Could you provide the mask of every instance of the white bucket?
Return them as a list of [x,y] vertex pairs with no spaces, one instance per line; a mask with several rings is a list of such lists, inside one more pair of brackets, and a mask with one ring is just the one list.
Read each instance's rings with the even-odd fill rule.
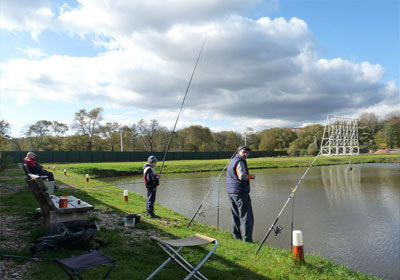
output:
[[134,227],[136,223],[137,224],[140,223],[140,215],[136,214],[129,214],[125,216],[124,217],[124,226],[127,227]]
[[46,187],[49,194],[52,195],[54,194],[54,189],[55,181],[44,181],[44,183]]

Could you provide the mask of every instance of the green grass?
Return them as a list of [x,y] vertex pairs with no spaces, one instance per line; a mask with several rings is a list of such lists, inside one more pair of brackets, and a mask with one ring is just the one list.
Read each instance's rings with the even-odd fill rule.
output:
[[[118,215],[117,227],[113,229],[102,227],[97,234],[93,244],[88,244],[87,247],[95,247],[99,244],[108,243],[99,249],[104,253],[117,259],[117,266],[111,274],[109,279],[144,279],[166,259],[166,255],[149,239],[150,235],[157,233],[164,237],[171,238],[180,238],[189,236],[197,232],[219,239],[220,245],[207,263],[202,267],[201,272],[210,279],[378,279],[351,270],[343,266],[338,265],[319,256],[305,255],[306,265],[302,266],[294,262],[290,251],[274,248],[265,244],[259,254],[254,254],[259,243],[243,243],[232,238],[230,232],[218,230],[214,227],[204,225],[194,222],[190,228],[186,229],[188,219],[173,211],[156,204],[156,213],[164,218],[160,220],[142,217],[142,222],[133,228],[127,229],[123,227],[122,219],[125,213],[141,213],[145,207],[145,198],[135,193],[129,193],[129,202],[124,202],[122,190],[113,186],[107,186],[99,180],[92,179],[87,184],[81,174],[72,173],[74,165],[69,165],[69,173],[64,177],[62,168],[57,168],[55,175],[58,184],[69,184],[70,188],[56,191],[57,195],[73,195],[94,205],[97,212],[101,210]],[[60,280],[68,278],[52,260],[56,258],[62,258],[85,253],[88,248],[65,248],[49,253],[43,256],[44,261],[34,263],[29,272],[28,279],[55,279]],[[19,216],[27,220],[37,206],[33,195],[26,189],[14,194],[7,194],[0,197],[1,212]],[[158,275],[155,279],[183,279],[187,273],[175,263],[170,263]],[[200,247],[191,249],[185,249],[183,254],[189,262],[196,263],[202,258],[209,248]],[[28,244],[44,233],[37,224],[33,223],[29,226],[23,227],[31,232],[27,240],[20,240]],[[106,168],[118,166],[128,168],[132,163],[122,163],[116,164],[107,163],[103,164],[87,164],[92,167],[99,166]],[[102,272],[97,269],[92,269],[85,273],[86,279],[99,279]],[[185,171],[191,162],[168,162],[169,168],[175,166],[177,171],[182,167]],[[29,250],[12,251],[0,247],[0,253],[4,253],[29,256]],[[262,164],[267,164],[270,159],[250,159],[250,166],[261,168]],[[285,158],[273,159],[282,166],[291,165],[290,160]],[[206,162],[194,161],[193,166],[209,166]],[[299,161],[310,162],[311,157],[295,158]],[[9,176],[15,172],[7,170],[0,175]],[[219,160],[214,166],[224,165],[227,160]],[[85,164],[79,164],[80,168],[84,168]],[[56,165],[59,167],[68,165]]]
[[[142,174],[142,168],[145,162],[103,162],[101,163],[54,164],[58,170],[67,169],[67,172],[71,172],[83,175],[90,174],[91,178],[96,178],[118,176],[135,175]],[[163,169],[163,173],[181,173],[196,172],[219,171],[223,169],[229,159],[220,159],[216,160],[190,160],[166,161]],[[308,166],[314,158],[313,156],[308,156],[304,157],[280,157],[248,158],[248,164],[250,169],[272,168],[303,167]],[[314,165],[322,165],[347,164],[350,160],[352,164],[360,163],[377,163],[400,162],[400,154],[376,155],[364,154],[366,155],[331,157],[318,157]],[[161,164],[161,161],[155,169],[158,171]]]

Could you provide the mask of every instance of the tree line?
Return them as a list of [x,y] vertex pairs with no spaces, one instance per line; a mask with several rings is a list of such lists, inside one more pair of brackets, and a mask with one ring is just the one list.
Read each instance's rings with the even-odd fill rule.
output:
[[[159,124],[157,120],[146,121],[142,119],[138,122],[130,126],[122,126],[116,122],[103,122],[103,109],[99,107],[89,111],[82,109],[75,113],[72,127],[56,121],[41,120],[26,127],[23,137],[14,138],[10,136],[11,126],[4,120],[0,120],[0,150],[6,151],[24,151],[28,150],[43,151],[164,151],[171,134],[171,130]],[[253,150],[265,151],[286,150],[291,155],[298,154],[303,155],[308,154],[313,155],[319,151],[321,138],[325,127],[317,123],[301,128],[274,128],[256,131],[249,127],[244,134],[233,131],[212,132],[209,128],[198,125],[193,125],[176,131],[169,151],[199,152],[216,151],[233,151],[240,145],[246,144]],[[360,147],[369,149],[386,148],[400,148],[400,111],[396,111],[387,115],[384,119],[380,119],[373,113],[362,113],[358,119],[359,129],[358,133]],[[66,135],[69,130],[76,132],[72,135]]]

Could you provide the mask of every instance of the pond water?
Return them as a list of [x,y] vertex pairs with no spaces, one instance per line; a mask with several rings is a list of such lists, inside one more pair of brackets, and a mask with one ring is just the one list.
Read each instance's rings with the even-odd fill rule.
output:
[[[294,207],[294,229],[303,231],[304,249],[306,254],[319,254],[341,264],[364,273],[392,279],[400,279],[400,164],[361,164],[352,166],[352,171],[348,170],[346,165],[312,167],[295,194]],[[190,219],[204,199],[203,210],[194,221],[217,226],[217,207],[219,203],[219,228],[230,230],[231,218],[225,187],[225,173],[217,180],[219,172],[175,174],[168,175],[163,174],[157,193],[157,202],[186,216]],[[307,168],[285,168],[283,169],[266,169],[250,170],[256,174],[256,179],[251,181],[251,192],[255,221],[253,238],[259,241],[263,238],[289,196],[293,188]],[[277,236],[272,232],[265,243],[283,249],[290,249],[292,202],[286,208],[277,224],[283,227],[282,233]],[[108,178],[107,181],[140,194],[147,195],[141,176],[125,178]]]

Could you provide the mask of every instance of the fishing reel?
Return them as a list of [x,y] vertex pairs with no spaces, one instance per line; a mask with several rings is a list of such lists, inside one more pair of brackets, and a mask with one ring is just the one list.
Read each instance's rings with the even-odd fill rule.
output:
[[273,227],[273,228],[275,235],[276,236],[281,233],[281,232],[283,228],[284,227],[277,225],[279,226]]
[[201,217],[205,217],[206,216],[204,211],[203,210],[202,208],[200,211],[199,209],[198,216]]

